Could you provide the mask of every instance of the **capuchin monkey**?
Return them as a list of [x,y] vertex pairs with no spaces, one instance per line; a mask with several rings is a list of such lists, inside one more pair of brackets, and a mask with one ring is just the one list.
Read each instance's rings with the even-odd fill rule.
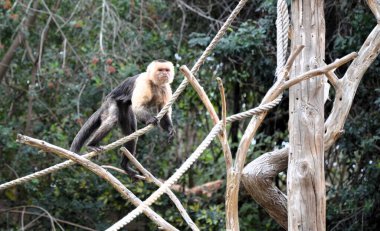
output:
[[[100,107],[84,124],[74,139],[69,150],[78,153],[88,139],[87,146],[96,150],[98,144],[110,131],[117,124],[121,127],[122,133],[127,136],[136,131],[137,127],[137,120],[145,124],[152,124],[156,125],[159,123],[162,128],[168,132],[169,136],[169,143],[173,138],[175,133],[171,118],[171,108],[160,121],[155,116],[171,98],[172,92],[170,85],[174,77],[174,67],[172,62],[160,59],[152,62],[148,65],[146,72],[137,75],[126,79],[108,94]],[[137,138],[126,143],[125,146],[134,156],[136,151]],[[120,166],[128,173],[132,173],[128,166],[128,160],[124,155]]]

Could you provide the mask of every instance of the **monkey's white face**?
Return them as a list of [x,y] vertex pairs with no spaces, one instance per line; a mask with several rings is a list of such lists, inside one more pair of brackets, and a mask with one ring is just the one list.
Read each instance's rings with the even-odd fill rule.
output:
[[158,82],[163,83],[168,83],[170,79],[171,75],[171,70],[167,67],[160,67],[162,68],[158,68],[156,72],[156,77],[158,81]]
[[152,68],[153,74],[153,78],[155,83],[159,85],[167,84],[172,82],[174,77],[174,67],[172,63],[171,62],[168,62],[164,63],[155,63],[154,67]]

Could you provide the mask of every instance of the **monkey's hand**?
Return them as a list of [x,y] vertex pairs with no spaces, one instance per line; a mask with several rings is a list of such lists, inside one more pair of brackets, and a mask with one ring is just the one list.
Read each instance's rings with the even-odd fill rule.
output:
[[172,129],[170,130],[169,131],[168,143],[170,143],[168,144],[172,143],[176,132],[174,131],[176,130]]
[[150,119],[146,121],[146,125],[153,124],[151,125],[157,126],[158,124],[158,119],[155,117],[154,117],[150,118]]
[[87,149],[91,151],[89,152],[103,152],[104,150],[105,149],[101,146],[87,146]]

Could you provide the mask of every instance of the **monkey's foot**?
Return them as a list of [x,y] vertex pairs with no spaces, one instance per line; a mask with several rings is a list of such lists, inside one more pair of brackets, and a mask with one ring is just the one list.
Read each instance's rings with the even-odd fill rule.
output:
[[140,175],[139,176],[139,172],[135,170],[130,167],[127,167],[127,169],[124,169],[128,176],[130,176],[133,181],[140,180],[145,180],[145,177]]
[[132,168],[128,166],[126,169],[124,169],[128,175],[136,175],[139,173],[137,171]]
[[152,125],[157,126],[158,124],[158,119],[155,117],[153,117],[149,119],[146,123],[147,125],[152,124]]
[[91,151],[91,152],[95,151],[93,152],[103,152],[104,150],[105,149],[101,146],[87,146],[87,149]]
[[174,129],[173,129],[169,131],[168,142],[169,144],[172,143],[176,132],[175,131]]

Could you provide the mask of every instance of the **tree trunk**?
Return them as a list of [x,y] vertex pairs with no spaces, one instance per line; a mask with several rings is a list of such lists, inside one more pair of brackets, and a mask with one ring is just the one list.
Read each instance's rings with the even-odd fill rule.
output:
[[[329,81],[335,89],[334,105],[330,114],[325,123],[324,148],[327,151],[343,133],[343,128],[360,82],[364,74],[380,53],[380,24],[377,24],[369,35],[358,53],[358,57],[351,63],[343,78],[338,79],[333,72],[329,72]],[[287,212],[283,208],[287,201],[286,197],[281,193],[276,193],[280,190],[273,183],[274,177],[287,167],[280,164],[287,161],[289,149],[287,147],[280,150],[276,150],[272,152],[264,154],[247,165],[244,170],[242,180],[246,189],[253,198],[282,226],[287,228]],[[377,22],[380,22],[380,3],[376,0],[367,0],[368,5],[377,19]]]
[[[324,92],[323,75],[300,83],[290,88],[289,99],[289,108],[290,116],[289,121],[290,143],[290,150],[288,172],[287,194],[288,196],[288,230],[308,230],[318,231],[325,230],[325,186],[323,162],[324,160],[324,146],[323,142],[324,128]],[[291,40],[293,48],[298,45],[305,45],[305,48],[295,61],[291,74],[291,78],[309,70],[323,65],[325,43],[324,0],[293,0],[291,8],[292,14],[293,31]]]

